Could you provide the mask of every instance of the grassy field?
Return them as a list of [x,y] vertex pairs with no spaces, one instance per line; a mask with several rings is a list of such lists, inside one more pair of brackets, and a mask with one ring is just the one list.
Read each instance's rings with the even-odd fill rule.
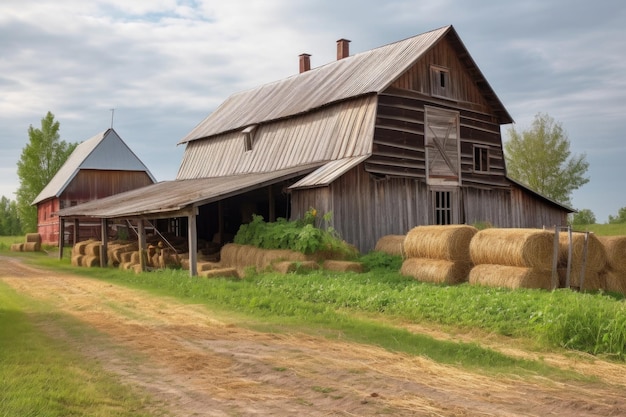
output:
[[77,332],[85,331],[79,325],[48,311],[45,306],[34,304],[32,300],[25,299],[0,282],[0,416],[5,417],[13,416],[54,417],[83,416],[118,417],[139,417],[152,415],[145,410],[149,400],[133,392],[130,387],[119,384],[115,378],[103,371],[97,363],[86,361],[84,357],[72,351],[63,343],[45,334],[41,328],[42,323],[58,322],[65,330],[71,328]]

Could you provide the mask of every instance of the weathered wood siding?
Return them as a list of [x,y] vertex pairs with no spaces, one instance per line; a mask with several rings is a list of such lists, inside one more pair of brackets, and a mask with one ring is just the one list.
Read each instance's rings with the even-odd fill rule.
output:
[[96,170],[81,170],[66,188],[60,197],[62,207],[69,207],[84,202],[102,198],[123,192],[140,188],[153,183],[147,173],[142,171],[118,171]]
[[515,185],[513,185],[511,193],[512,201],[511,213],[512,221],[511,227],[524,227],[536,228],[559,226],[565,226],[567,223],[567,212],[558,206],[538,197],[530,192]]
[[59,200],[55,198],[53,199],[49,199],[38,204],[37,206],[38,224],[38,228],[37,232],[41,235],[43,244],[56,244],[58,241],[58,237],[59,221],[58,217],[53,215],[53,213],[59,210]]
[[511,214],[512,210],[511,189],[486,188],[464,187],[462,190],[462,205],[464,216],[463,222],[469,224],[474,224],[484,222],[488,223],[495,227],[513,227],[513,220]]
[[365,171],[362,164],[344,175],[327,187],[297,190],[292,193],[292,219],[301,218],[306,210],[312,207],[323,213],[332,211],[332,225],[348,243],[353,244],[365,253],[373,249],[378,239],[386,234],[404,234],[415,226],[428,223],[428,199],[427,188],[424,182],[410,178],[391,178],[378,179]]

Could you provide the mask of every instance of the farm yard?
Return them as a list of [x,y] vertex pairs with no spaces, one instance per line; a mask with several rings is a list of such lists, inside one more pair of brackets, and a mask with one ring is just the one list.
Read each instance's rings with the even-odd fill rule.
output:
[[[53,345],[61,344],[81,362],[90,363],[118,385],[128,387],[124,394],[138,397],[125,412],[111,405],[98,415],[228,416],[241,415],[380,415],[433,416],[558,415],[611,416],[626,413],[624,347],[624,304],[619,294],[589,294],[566,290],[506,289],[463,284],[451,286],[419,281],[399,273],[402,260],[376,253],[360,258],[368,272],[300,271],[289,273],[249,273],[245,279],[190,277],[184,271],[171,269],[138,274],[118,268],[79,268],[38,253],[3,253],[0,265],[0,294],[22,298],[21,313]],[[66,415],[85,404],[65,404],[45,390],[41,397],[61,411],[47,415]],[[114,391],[102,404],[116,404],[119,400]],[[7,393],[0,407],[11,407]],[[10,411],[0,410],[0,415],[12,415]]]

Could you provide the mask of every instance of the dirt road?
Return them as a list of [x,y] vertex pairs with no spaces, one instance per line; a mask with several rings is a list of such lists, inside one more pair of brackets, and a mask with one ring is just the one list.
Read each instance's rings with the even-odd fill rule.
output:
[[[162,410],[175,416],[531,416],[626,416],[626,366],[601,361],[553,354],[543,356],[546,363],[598,377],[598,382],[589,383],[556,381],[543,378],[493,377],[435,363],[427,359],[394,353],[375,347],[324,339],[300,334],[275,334],[250,331],[217,318],[204,308],[91,279],[41,270],[7,257],[0,257],[0,279],[21,293],[48,303],[57,311],[66,314],[97,331],[88,334],[69,331],[52,318],[38,317],[38,322],[52,336],[64,339],[83,355],[98,359],[103,366],[121,379],[158,399],[154,415],[164,415]],[[535,354],[492,340],[490,346],[512,355],[533,358]],[[443,338],[451,336],[426,329],[418,329]]]

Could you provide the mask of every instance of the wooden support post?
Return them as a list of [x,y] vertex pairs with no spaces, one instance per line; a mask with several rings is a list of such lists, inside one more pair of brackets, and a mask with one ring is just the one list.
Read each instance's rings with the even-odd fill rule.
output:
[[143,219],[138,219],[138,233],[139,259],[142,272],[146,270],[147,256],[147,251],[146,236],[145,227]]
[[74,219],[74,223],[73,240],[73,245],[74,245],[79,242],[80,237],[79,230],[80,224],[79,219]]
[[558,266],[559,248],[559,239],[560,227],[555,225],[554,245],[553,252],[552,272],[552,276],[551,289],[554,290],[558,288],[559,284],[558,269],[557,271]]
[[573,252],[573,242],[572,229],[569,225],[567,228],[568,234],[568,260],[566,273],[565,288],[570,288],[571,284],[570,276],[572,267],[573,255],[572,250]]
[[107,218],[103,218],[101,221],[101,236],[100,257],[100,265],[103,269],[108,266],[108,230]]
[[65,219],[61,217],[59,219],[59,231],[58,246],[59,250],[58,254],[58,258],[60,261],[63,257],[64,245],[64,237],[65,223]]
[[193,207],[190,214],[188,216],[188,235],[189,257],[189,268],[190,276],[197,276],[197,231],[196,222],[197,208]]

